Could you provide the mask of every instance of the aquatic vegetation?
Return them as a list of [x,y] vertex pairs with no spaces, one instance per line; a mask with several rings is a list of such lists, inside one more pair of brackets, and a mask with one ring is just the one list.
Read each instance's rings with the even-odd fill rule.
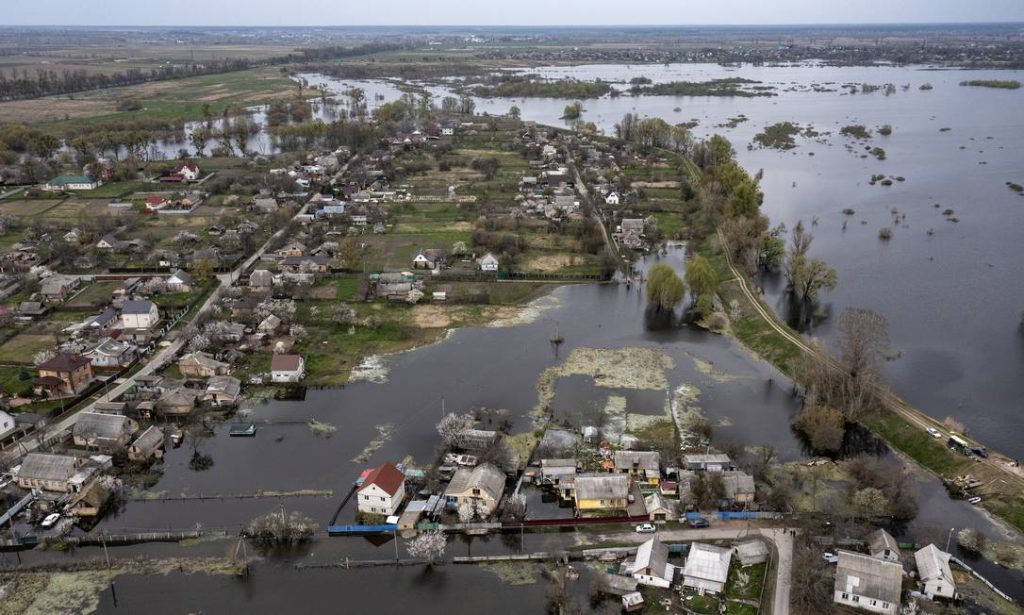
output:
[[352,461],[358,463],[365,463],[370,457],[375,452],[383,446],[390,438],[394,430],[394,426],[390,424],[376,425],[378,436],[369,442],[367,445]]
[[1021,88],[1021,82],[1014,80],[997,80],[991,79],[989,80],[969,80],[960,82],[960,86],[993,88],[998,89],[1009,89],[1013,90]]
[[766,148],[785,150],[791,149],[796,147],[795,136],[801,133],[801,127],[797,124],[790,122],[780,122],[775,124],[768,126],[761,132],[754,136],[754,142],[761,147]]
[[591,376],[597,386],[608,388],[642,389],[651,390],[668,390],[666,371],[676,366],[673,360],[669,355],[654,349],[642,348],[600,349],[582,347],[574,349],[563,364],[555,368],[558,376],[581,375]]
[[537,580],[537,569],[536,564],[529,562],[502,561],[504,562],[499,562],[479,564],[480,568],[496,575],[503,582],[514,586],[535,584]]
[[331,424],[319,421],[315,419],[311,419],[308,423],[310,430],[313,434],[318,436],[329,437],[337,431],[337,427]]
[[869,139],[871,136],[870,132],[865,126],[857,124],[858,125],[847,125],[842,127],[839,131],[841,135],[857,139]]
[[385,357],[381,355],[371,355],[363,358],[359,365],[353,369],[349,378],[350,381],[364,381],[379,384],[387,383],[389,370]]

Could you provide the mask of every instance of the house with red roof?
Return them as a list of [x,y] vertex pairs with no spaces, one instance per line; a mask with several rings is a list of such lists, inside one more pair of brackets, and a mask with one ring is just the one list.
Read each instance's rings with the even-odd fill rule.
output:
[[366,476],[357,492],[357,509],[363,513],[375,514],[389,516],[394,515],[400,506],[405,496],[404,475],[397,467],[389,462],[385,463],[371,470]]
[[200,170],[197,164],[193,161],[181,161],[176,164],[174,171],[174,174],[181,176],[184,181],[189,182],[197,181],[200,176]]
[[151,195],[145,199],[145,205],[147,209],[155,211],[161,209],[169,203],[165,197],[157,195]]

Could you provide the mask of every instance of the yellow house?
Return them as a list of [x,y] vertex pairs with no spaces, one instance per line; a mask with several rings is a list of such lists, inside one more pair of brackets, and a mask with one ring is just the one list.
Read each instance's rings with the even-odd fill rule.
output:
[[576,477],[575,484],[575,496],[576,508],[580,511],[625,510],[628,505],[628,499],[630,484],[630,476],[625,474],[581,474]]

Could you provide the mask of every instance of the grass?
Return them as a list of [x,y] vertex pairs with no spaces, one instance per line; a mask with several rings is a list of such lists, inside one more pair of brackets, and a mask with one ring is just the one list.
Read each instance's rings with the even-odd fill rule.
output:
[[943,444],[941,439],[934,438],[918,427],[911,425],[895,414],[885,413],[868,416],[862,420],[865,426],[922,465],[940,475],[951,476],[961,473],[968,468],[973,469],[974,464],[966,457],[953,453]]
[[758,564],[753,566],[743,567],[734,564],[730,569],[725,592],[726,598],[736,598],[756,601],[760,600],[767,564]]
[[134,192],[146,190],[150,186],[140,181],[123,181],[106,183],[93,190],[78,191],[72,192],[77,196],[84,198],[116,198],[128,196]]
[[65,305],[72,308],[84,308],[107,303],[110,299],[114,290],[120,286],[118,282],[107,281],[109,282],[97,282],[90,285],[83,289],[69,301]]
[[358,300],[359,279],[355,277],[345,277],[337,280],[336,285],[336,296],[337,300],[346,302]]
[[53,348],[55,342],[54,335],[50,334],[24,332],[15,336],[0,346],[0,362],[31,362],[36,354],[41,351]]
[[20,377],[23,368],[7,366],[0,366],[0,390],[10,395],[25,395],[32,391],[32,370],[28,370],[29,375],[28,379],[22,380]]

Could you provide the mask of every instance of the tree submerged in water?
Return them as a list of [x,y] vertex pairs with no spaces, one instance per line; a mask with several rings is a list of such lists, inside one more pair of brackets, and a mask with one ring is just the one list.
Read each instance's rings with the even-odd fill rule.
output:
[[406,543],[406,550],[411,557],[425,559],[428,566],[432,565],[436,560],[442,557],[446,549],[447,543],[447,539],[443,531],[437,530],[429,530],[421,533],[417,536]]
[[671,309],[681,301],[685,293],[685,287],[684,283],[669,265],[660,263],[653,266],[648,273],[648,280],[646,290],[648,301],[656,307],[658,311],[665,309]]
[[266,514],[253,520],[243,531],[243,536],[262,546],[283,546],[302,543],[311,539],[314,533],[314,525],[312,520],[297,511],[287,512],[282,509],[280,512]]

